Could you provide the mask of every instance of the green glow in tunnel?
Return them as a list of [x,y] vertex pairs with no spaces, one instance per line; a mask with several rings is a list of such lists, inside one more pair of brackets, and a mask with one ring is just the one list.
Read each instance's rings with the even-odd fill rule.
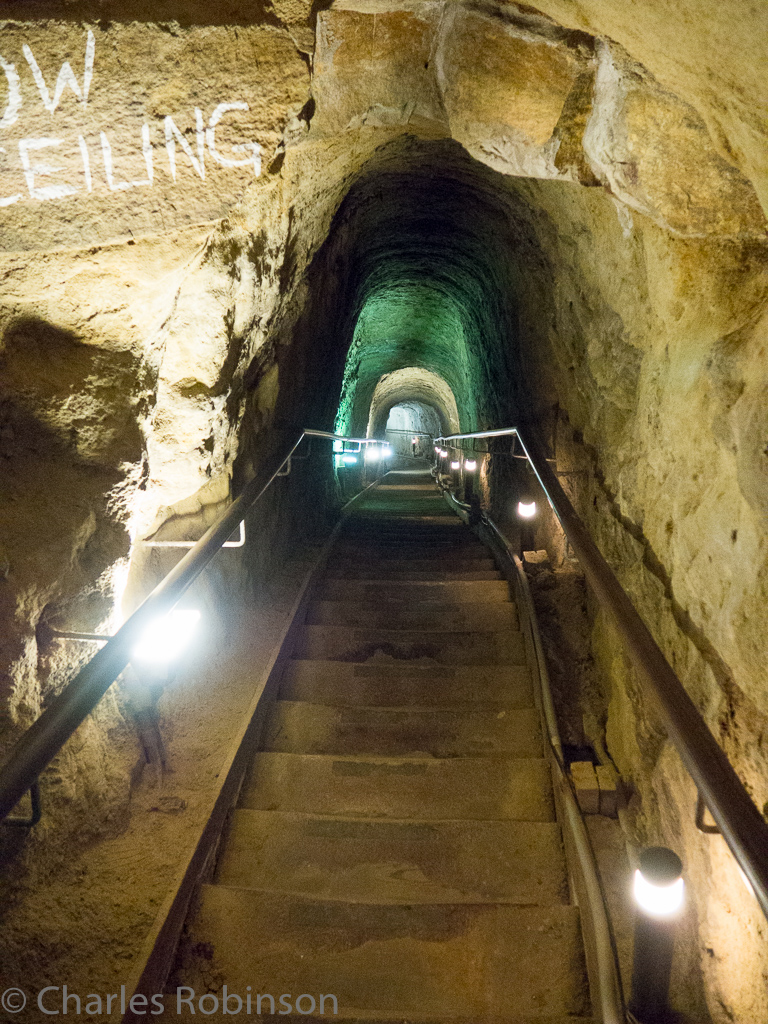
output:
[[381,376],[403,367],[424,368],[442,377],[454,393],[467,396],[464,406],[465,417],[474,422],[477,416],[475,392],[471,387],[473,369],[461,308],[454,298],[439,287],[425,282],[405,281],[378,288],[369,294],[358,318],[348,356],[335,428],[337,432],[348,433],[367,416],[376,384]]
[[[387,405],[416,400],[437,410],[445,425],[474,429],[513,421],[521,402],[523,377],[518,357],[517,266],[524,257],[519,202],[501,176],[477,163],[454,142],[399,138],[379,149],[351,186],[333,217],[327,240],[314,258],[308,286],[312,298],[294,332],[306,340],[306,355],[281,365],[281,381],[304,380],[308,383],[299,404],[312,411],[317,422],[333,422],[337,432],[358,437],[369,429],[381,431],[386,423]],[[283,387],[285,405],[299,402],[297,395]],[[381,399],[372,419],[371,406],[375,394]]]

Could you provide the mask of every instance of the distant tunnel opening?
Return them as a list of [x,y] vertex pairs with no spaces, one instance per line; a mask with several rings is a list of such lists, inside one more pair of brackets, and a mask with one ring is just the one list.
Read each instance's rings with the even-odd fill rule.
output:
[[440,417],[434,408],[419,401],[406,401],[395,405],[390,409],[386,424],[385,436],[396,455],[424,456],[428,453],[431,439],[441,433]]
[[[517,229],[510,211],[518,205],[501,176],[475,161],[455,143],[398,139],[382,149],[353,182],[332,221],[327,238],[310,267],[308,299],[294,333],[294,344],[280,353],[281,402],[285,402],[285,419],[297,406],[311,411],[304,418],[333,423],[335,431],[356,436],[384,431],[391,406],[403,401],[418,400],[437,410],[442,429],[468,429],[510,420],[520,403],[517,314]],[[293,382],[305,382],[302,396],[295,392]]]

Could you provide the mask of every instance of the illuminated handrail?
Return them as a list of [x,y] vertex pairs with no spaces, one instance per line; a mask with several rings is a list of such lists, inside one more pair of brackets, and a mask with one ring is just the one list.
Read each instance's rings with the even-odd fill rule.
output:
[[530,438],[524,441],[516,427],[437,437],[435,443],[508,436],[516,438],[584,571],[586,577],[600,603],[611,615],[633,661],[657,705],[663,725],[731,851],[750,884],[764,914],[768,919],[768,827],[731,764],[600,551],[567,496],[541,447]]
[[155,618],[169,612],[210,561],[225,544],[253,505],[262,497],[301,443],[307,437],[359,442],[366,445],[387,443],[373,438],[350,438],[324,431],[305,429],[282,455],[268,457],[242,492],[166,576],[117,631],[77,674],[17,742],[0,769],[0,822],[8,815],[72,734],[98,703],[131,659],[132,649],[144,631]]

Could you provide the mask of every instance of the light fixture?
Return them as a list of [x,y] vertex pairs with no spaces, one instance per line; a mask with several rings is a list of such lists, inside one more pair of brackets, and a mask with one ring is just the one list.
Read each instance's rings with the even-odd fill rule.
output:
[[369,461],[375,461],[379,459],[381,454],[379,449],[375,446],[367,446],[365,453],[365,459]]
[[639,867],[634,876],[634,893],[638,910],[635,920],[631,996],[628,1008],[636,1019],[646,1024],[657,1024],[668,1019],[669,986],[673,959],[676,920],[684,901],[684,886],[681,860],[673,851],[663,847],[651,847],[641,853]]
[[520,517],[525,519],[529,519],[534,517],[537,512],[535,500],[530,502],[518,501],[517,512]]
[[465,470],[470,472],[476,470],[476,460],[465,460],[464,465]]
[[456,460],[451,461],[451,468],[452,470],[456,470],[460,469],[460,462]]
[[344,444],[343,440],[333,440],[333,453],[341,453],[344,449]]
[[167,664],[177,658],[189,641],[200,618],[200,611],[191,609],[173,609],[167,615],[159,617],[149,625],[132,652],[132,660]]
[[357,463],[357,456],[353,455],[347,455],[349,454],[343,456],[343,460],[344,464],[349,465],[353,465]]
[[392,447],[388,444],[383,447],[383,452],[382,450],[383,457],[387,458],[392,456],[393,452]]
[[654,917],[663,918],[672,916],[682,907],[684,899],[684,882],[681,876],[663,885],[646,877],[639,868],[635,871],[634,886],[634,896],[641,909],[646,913]]

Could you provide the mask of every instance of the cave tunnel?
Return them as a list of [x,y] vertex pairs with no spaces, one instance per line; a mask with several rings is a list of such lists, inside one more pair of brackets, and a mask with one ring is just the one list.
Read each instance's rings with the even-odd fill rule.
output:
[[410,399],[391,406],[386,416],[384,435],[396,454],[420,458],[431,454],[434,440],[441,435],[449,432],[444,426],[445,418],[441,417],[439,408],[412,397]]
[[[27,778],[0,828],[0,1002],[9,1019],[36,1022],[66,1012],[125,1022],[234,1015],[345,1020],[724,1024],[768,1021],[768,976],[760,840],[768,805],[768,697],[764,673],[768,594],[767,8],[699,0],[639,5],[398,0],[202,4],[172,0],[159,13],[131,0],[34,5],[8,0],[0,43],[0,794],[10,776]],[[680,858],[686,900],[676,913],[669,986],[657,1008],[636,966],[651,928],[633,899],[632,880],[661,847]],[[726,819],[662,698],[595,577],[593,547],[665,660],[662,672],[737,799]],[[145,614],[153,644],[120,647]],[[178,584],[213,532],[217,554]],[[754,844],[738,867],[732,821]]]

